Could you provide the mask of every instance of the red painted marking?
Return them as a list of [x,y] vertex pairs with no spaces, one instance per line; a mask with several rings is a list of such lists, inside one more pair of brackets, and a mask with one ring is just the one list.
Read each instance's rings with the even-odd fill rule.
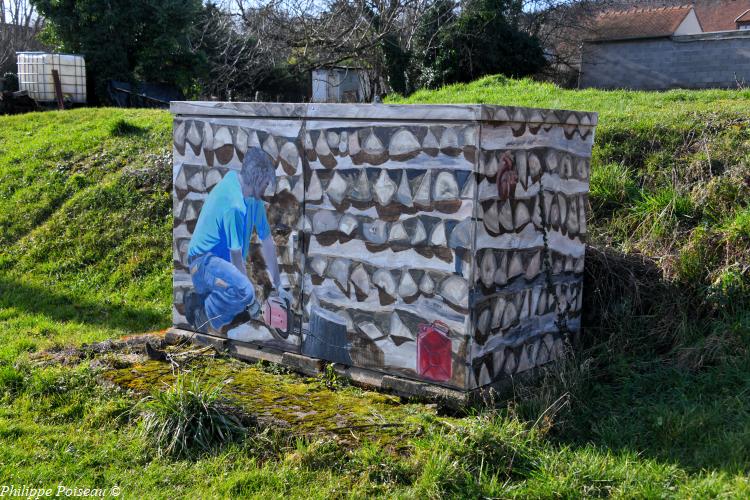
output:
[[452,378],[452,347],[451,342],[448,336],[449,329],[444,323],[437,321],[431,324],[420,324],[417,340],[417,365],[419,375],[430,380],[445,382]]
[[514,195],[517,183],[519,179],[513,164],[513,159],[508,152],[505,152],[501,158],[501,163],[497,175],[497,186],[499,199],[502,201],[509,199]]
[[274,297],[270,297],[263,306],[263,314],[264,322],[269,326],[286,332],[288,328],[288,314],[284,303],[281,299]]

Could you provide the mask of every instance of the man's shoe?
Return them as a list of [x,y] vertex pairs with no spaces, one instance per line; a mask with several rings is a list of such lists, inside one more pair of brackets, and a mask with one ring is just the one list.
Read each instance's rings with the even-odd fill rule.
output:
[[209,325],[208,318],[205,312],[204,298],[193,291],[186,293],[184,298],[185,314],[188,323],[193,326],[197,330],[206,330]]

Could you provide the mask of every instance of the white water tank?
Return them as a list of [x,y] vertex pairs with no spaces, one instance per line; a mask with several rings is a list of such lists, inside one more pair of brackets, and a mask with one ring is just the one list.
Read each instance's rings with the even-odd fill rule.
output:
[[30,97],[41,102],[56,101],[55,87],[52,70],[57,70],[60,78],[62,94],[74,103],[86,104],[86,71],[84,57],[80,55],[66,54],[56,54],[40,52],[17,52],[17,60],[19,89],[28,91]]

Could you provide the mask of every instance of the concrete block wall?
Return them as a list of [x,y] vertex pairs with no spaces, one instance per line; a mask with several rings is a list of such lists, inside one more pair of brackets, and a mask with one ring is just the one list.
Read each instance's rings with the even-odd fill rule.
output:
[[652,90],[663,90],[677,88],[699,89],[704,88],[736,88],[739,84],[750,84],[750,32],[725,32],[646,39],[585,43],[582,52],[580,87],[585,88]]

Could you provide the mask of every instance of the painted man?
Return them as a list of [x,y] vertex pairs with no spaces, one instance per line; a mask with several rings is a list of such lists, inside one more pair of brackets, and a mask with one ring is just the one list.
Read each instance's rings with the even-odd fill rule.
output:
[[267,218],[264,204],[261,198],[269,185],[275,186],[275,171],[272,159],[262,149],[255,147],[247,150],[240,172],[230,171],[211,191],[202,208],[189,246],[188,255],[191,277],[196,292],[185,302],[188,322],[199,328],[205,326],[220,332],[236,318],[258,319],[261,307],[257,299],[254,286],[249,278],[246,265],[250,240],[254,231],[261,243],[261,251],[277,292],[283,299],[291,301],[289,292],[281,288],[276,249]]

